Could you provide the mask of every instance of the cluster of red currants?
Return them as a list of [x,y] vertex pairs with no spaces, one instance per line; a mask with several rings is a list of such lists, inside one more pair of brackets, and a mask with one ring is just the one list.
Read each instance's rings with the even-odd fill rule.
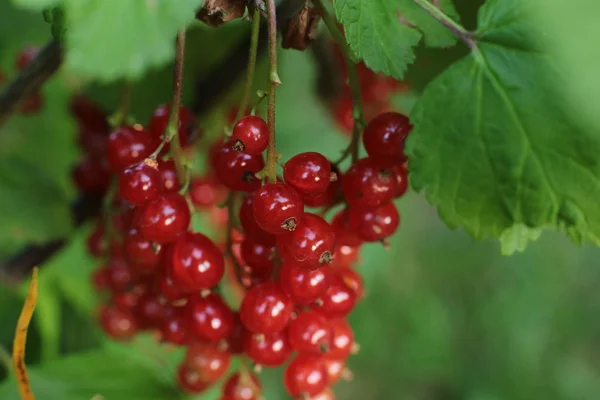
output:
[[[392,200],[406,193],[407,183],[403,142],[412,127],[406,117],[396,113],[384,113],[370,121],[362,137],[369,157],[357,160],[344,174],[324,156],[315,152],[297,154],[284,164],[282,179],[263,181],[265,163],[262,154],[269,145],[269,128],[262,118],[252,115],[241,118],[234,126],[231,137],[217,141],[208,149],[208,175],[191,179],[188,186],[178,173],[174,160],[168,156],[170,144],[163,139],[170,113],[169,106],[158,106],[147,126],[121,126],[111,130],[105,113],[84,97],[76,97],[70,108],[79,125],[79,143],[85,155],[74,171],[74,182],[83,193],[106,194],[113,182],[118,191],[107,202],[108,208],[87,241],[90,253],[106,262],[94,273],[93,284],[107,299],[98,316],[105,333],[115,339],[128,340],[141,330],[156,332],[161,341],[188,349],[176,376],[181,387],[187,392],[202,392],[225,376],[232,356],[242,357],[242,367],[224,382],[222,400],[249,400],[262,398],[258,366],[275,367],[288,363],[283,384],[293,398],[335,399],[330,387],[350,373],[345,367],[347,358],[358,349],[352,328],[345,320],[363,294],[363,280],[354,267],[363,242],[385,241],[399,226],[399,214]],[[226,230],[227,242],[220,246],[203,234],[190,231],[191,206],[216,216],[213,221]],[[195,117],[185,108],[180,109],[177,138],[184,151],[195,137]],[[318,214],[305,211],[305,207],[321,209],[321,216],[337,205],[345,206],[328,222]],[[225,289],[236,286],[239,300],[224,297]],[[230,190],[228,205],[235,213],[218,207]],[[254,363],[254,372],[247,368],[246,359]],[[235,202],[237,192],[246,192]],[[237,221],[227,221],[230,214]]]
[[[20,104],[18,109],[21,114],[32,114],[37,112],[42,108],[44,101],[42,94],[39,92],[34,93]],[[20,71],[24,70],[32,61],[37,55],[40,50],[36,47],[24,47],[17,57],[15,65],[17,70]],[[0,69],[0,86],[5,82],[6,78],[2,71]]]

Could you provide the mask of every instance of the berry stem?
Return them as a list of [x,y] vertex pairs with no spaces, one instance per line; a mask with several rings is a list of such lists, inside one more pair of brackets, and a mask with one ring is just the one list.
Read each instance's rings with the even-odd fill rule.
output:
[[115,113],[109,118],[110,123],[113,127],[117,127],[122,126],[126,123],[130,106],[133,87],[132,82],[124,81],[122,85],[119,103],[119,106]]
[[472,33],[466,30],[464,27],[457,23],[445,14],[439,7],[426,0],[413,0],[416,4],[422,8],[445,27],[462,40],[473,50],[477,50],[477,45]]
[[239,106],[236,117],[236,121],[240,119],[244,114],[248,104],[250,97],[256,65],[258,42],[260,27],[260,11],[257,6],[253,13],[252,17],[251,38],[245,84],[242,100]]
[[323,20],[335,42],[337,43],[343,55],[348,74],[348,83],[350,87],[351,95],[353,106],[353,118],[354,122],[351,142],[342,154],[340,158],[335,164],[337,165],[351,155],[354,163],[358,158],[358,153],[361,134],[364,128],[365,123],[364,118],[364,111],[360,83],[353,55],[348,45],[344,36],[337,26],[337,22],[325,6],[321,0],[314,0],[313,3],[320,9]]
[[268,105],[267,112],[269,131],[269,144],[267,150],[266,175],[269,182],[276,183],[276,168],[277,160],[275,123],[276,119],[276,91],[277,87],[281,82],[277,70],[277,28],[275,0],[267,0],[268,18],[268,45],[269,67],[269,77],[270,83],[267,95]]
[[235,210],[236,196],[236,191],[230,190],[227,197],[226,201],[226,205],[228,213],[227,225],[226,240],[226,249],[225,253],[229,256],[234,267],[236,276],[239,283],[242,284],[241,278],[242,276],[242,269],[235,257],[232,250],[233,241],[232,238],[232,231],[235,226],[236,214]]
[[173,86],[173,94],[171,102],[169,121],[166,130],[165,137],[165,141],[171,143],[170,152],[176,168],[179,181],[183,184],[186,180],[187,172],[186,162],[180,142],[177,137],[178,133],[179,117],[179,113],[181,106],[181,98],[185,49],[185,30],[181,30],[177,35],[176,44],[176,51]]

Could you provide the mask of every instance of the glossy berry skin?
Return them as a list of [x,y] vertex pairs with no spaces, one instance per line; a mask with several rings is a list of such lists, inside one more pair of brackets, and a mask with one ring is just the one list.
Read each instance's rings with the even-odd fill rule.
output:
[[137,293],[134,289],[129,291],[115,292],[112,295],[111,301],[112,305],[121,310],[129,312],[133,312],[137,306],[141,293]]
[[232,400],[258,400],[259,396],[261,395],[262,389],[259,379],[256,375],[249,373],[243,375],[239,373],[232,374],[223,385],[222,395]]
[[278,332],[284,329],[290,319],[293,309],[293,304],[287,295],[284,293],[276,282],[265,282],[249,289],[241,303],[240,310],[240,317],[242,322],[246,328],[255,333],[263,333],[265,334]]
[[219,181],[229,189],[237,191],[252,191],[257,189],[260,185],[260,180],[256,178],[255,174],[264,168],[264,161],[261,155],[251,155],[244,152],[239,152],[232,149],[232,142],[228,142],[223,144],[215,158],[214,170]]
[[16,64],[17,69],[21,71],[27,67],[39,53],[39,47],[30,46],[22,49],[19,53],[17,57]]
[[242,258],[246,265],[251,271],[253,275],[267,280],[271,275],[273,270],[273,262],[271,258],[273,253],[274,247],[272,246],[266,246],[260,243],[256,243],[251,237],[247,237],[242,241],[240,249]]
[[331,338],[330,342],[331,346],[327,355],[329,358],[333,358],[341,360],[345,360],[352,352],[352,348],[354,344],[354,333],[351,327],[345,319],[341,318],[337,318],[328,320]]
[[354,291],[344,283],[344,281],[338,276],[333,276],[328,287],[323,296],[319,298],[320,302],[314,302],[311,306],[313,309],[318,311],[327,317],[333,318],[340,317],[344,317],[352,311],[356,302],[356,295]]
[[370,121],[365,128],[363,135],[363,143],[369,157],[376,161],[385,167],[390,167],[397,164],[401,164],[405,160],[404,149],[404,140],[413,127],[407,117],[401,114],[393,112],[388,112],[379,115]]
[[337,400],[333,391],[330,387],[326,387],[323,391],[316,395],[310,397],[310,400]]
[[160,141],[138,126],[124,126],[118,128],[111,133],[108,138],[106,153],[106,157],[111,171],[115,173],[119,173],[131,165],[143,160],[152,154],[158,146]]
[[329,182],[329,184],[324,192],[318,194],[304,195],[302,197],[306,207],[323,207],[334,204],[337,200],[342,198],[341,187],[341,178],[342,176],[338,168],[332,165],[331,166],[332,173],[335,173],[335,180]]
[[287,332],[284,331],[271,334],[259,335],[246,331],[243,338],[243,345],[245,353],[254,361],[259,364],[268,367],[276,367],[285,363],[292,353],[292,349],[289,343]]
[[393,199],[395,186],[395,181],[390,170],[382,169],[376,162],[369,158],[363,158],[354,163],[342,178],[342,189],[349,206],[355,208],[374,208],[386,203]]
[[150,242],[143,236],[139,230],[133,228],[124,236],[123,249],[124,257],[135,270],[141,273],[154,273],[159,267],[161,265],[163,253],[163,246],[159,244]]
[[177,240],[178,236],[187,230],[190,223],[191,217],[190,211],[185,198],[177,193],[169,192],[160,194],[157,198],[137,209],[134,215],[133,222],[134,226],[140,229],[142,235],[151,241],[162,244],[171,243]]
[[306,305],[316,300],[325,294],[329,284],[331,273],[328,266],[314,270],[310,270],[300,267],[293,263],[284,262],[280,272],[280,282],[282,289],[291,299],[295,304]]
[[174,163],[172,159],[166,160],[162,160],[158,159],[158,171],[161,178],[161,191],[166,192],[176,192],[180,190],[181,186],[178,180],[176,168]]
[[170,275],[167,271],[164,271],[156,277],[155,284],[156,291],[169,302],[176,302],[181,300],[185,298],[189,295],[189,290],[178,285]]
[[234,125],[232,134],[233,148],[238,151],[244,152],[251,155],[259,155],[266,150],[269,140],[269,128],[266,122],[261,117],[255,116],[246,116],[241,119]]
[[290,343],[293,349],[300,353],[305,353],[318,354],[323,353],[329,350],[331,337],[329,322],[323,315],[315,311],[308,311],[299,314],[296,318],[291,321],[288,328],[288,335]]
[[360,251],[360,247],[355,247],[344,245],[336,246],[336,250],[334,254],[333,262],[328,267],[333,271],[339,271],[348,268],[357,262],[359,258]]
[[292,232],[286,235],[281,235],[277,237],[277,247],[284,261],[288,262],[292,262],[307,269],[315,269],[332,262],[332,258],[335,250],[335,234],[332,227],[322,218],[315,214],[305,213],[302,217],[302,222],[298,228]]
[[390,202],[373,209],[350,209],[349,214],[350,225],[356,232],[359,237],[366,242],[376,242],[391,236],[397,229],[400,223],[400,216],[394,203]]
[[240,223],[247,237],[252,237],[255,242],[263,244],[267,246],[271,246],[275,245],[275,236],[267,232],[258,225],[254,216],[253,204],[254,200],[254,193],[249,193],[244,199],[240,207],[239,216]]
[[349,372],[346,368],[346,358],[341,359],[336,357],[329,353],[327,353],[321,356],[326,365],[328,377],[328,385],[334,385],[337,383]]
[[322,359],[318,356],[303,354],[299,354],[293,359],[287,367],[284,374],[284,385],[288,393],[294,398],[298,398],[303,395],[307,395],[314,396],[325,390],[327,383],[327,371],[326,366]]
[[157,293],[149,292],[141,295],[138,299],[135,310],[135,314],[140,325],[145,328],[159,328],[164,321],[172,313],[172,308],[168,305],[166,301],[156,294]]
[[363,241],[357,234],[350,226],[349,214],[347,209],[343,209],[337,213],[332,220],[331,223],[332,228],[334,229],[336,241],[336,246],[346,246],[357,247],[362,245]]
[[184,362],[178,367],[177,376],[177,383],[181,390],[187,393],[200,393],[206,390],[211,384],[205,382],[200,379],[200,374],[194,370],[188,367]]
[[398,198],[404,195],[408,188],[408,172],[407,168],[403,165],[396,165],[392,167],[392,173],[395,181],[394,192],[394,198]]
[[201,295],[195,294],[189,297],[186,307],[186,313],[191,334],[197,339],[203,341],[216,341],[227,338],[233,331],[235,322],[235,318],[234,314],[220,296],[216,294],[210,294],[204,298]]
[[358,272],[350,268],[346,268],[338,272],[338,276],[343,280],[345,284],[353,290],[356,295],[357,299],[360,300],[364,293],[364,283],[362,278]]
[[87,156],[77,164],[73,171],[73,180],[77,188],[81,192],[91,194],[101,194],[105,193],[110,183],[110,173],[104,163],[100,160]]
[[309,195],[317,195],[325,192],[329,185],[332,175],[331,165],[328,159],[319,153],[313,152],[304,152],[296,155],[287,161],[284,166],[284,178],[285,182],[295,188],[302,196]]
[[127,289],[134,285],[137,275],[135,271],[123,259],[115,258],[110,260],[106,267],[107,280],[110,288],[114,291],[126,290]]
[[213,383],[220,379],[228,370],[231,358],[229,353],[218,348],[217,344],[209,343],[201,343],[197,342],[190,346],[185,356],[185,362],[188,367],[199,374],[200,380],[206,383]]
[[176,309],[173,313],[163,320],[160,326],[160,330],[161,340],[176,345],[188,345],[191,341],[191,337],[187,323],[186,315],[184,314],[182,309]]
[[[195,130],[195,118],[192,112],[185,107],[180,107],[179,111],[178,128],[178,136],[182,147],[186,147],[190,143],[193,138],[193,134]],[[154,136],[160,140],[162,140],[162,135],[165,133],[170,115],[170,105],[159,105],[154,111],[148,124],[148,131]],[[168,145],[163,148],[164,151],[168,150]]]
[[283,183],[271,183],[261,186],[256,192],[253,199],[253,208],[254,216],[259,227],[270,234],[277,235],[288,233],[295,230],[297,226],[301,221],[304,207],[301,197],[293,187]]
[[104,332],[111,337],[118,340],[127,340],[132,338],[138,331],[138,325],[136,319],[130,312],[119,309],[115,307],[105,306],[100,312],[100,323]]
[[202,234],[198,233],[186,232],[178,239],[173,248],[172,261],[172,270],[171,272],[175,282],[181,282],[190,289],[198,291],[205,289],[209,289],[217,285],[224,275],[225,265],[223,255],[220,249],[209,238]]
[[161,177],[159,173],[157,164],[155,160],[146,159],[127,168],[119,175],[118,185],[121,197],[134,205],[142,205],[157,197],[162,186]]
[[225,201],[227,194],[227,189],[213,177],[194,177],[190,182],[190,196],[195,206],[202,208],[209,208],[220,204]]

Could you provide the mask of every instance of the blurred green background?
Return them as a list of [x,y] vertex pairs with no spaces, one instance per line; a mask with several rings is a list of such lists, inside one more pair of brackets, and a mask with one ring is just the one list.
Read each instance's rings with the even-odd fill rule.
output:
[[[503,258],[497,242],[475,242],[463,232],[449,230],[421,195],[410,193],[398,203],[403,222],[388,251],[377,245],[365,246],[359,268],[366,282],[367,296],[350,318],[362,350],[348,362],[355,380],[341,383],[335,389],[339,399],[458,400],[591,400],[600,398],[600,250],[590,246],[576,247],[559,234],[545,234],[523,253]],[[161,348],[146,336],[126,345],[106,341],[92,320],[97,301],[89,285],[89,274],[97,265],[85,252],[85,238],[90,225],[72,232],[70,244],[41,268],[40,297],[29,336],[27,354],[34,390],[39,399],[89,399],[98,392],[108,399],[178,399],[173,389],[173,363],[182,353]],[[75,129],[65,105],[77,82],[65,72],[52,80],[44,89],[46,104],[41,114],[30,117],[15,116],[0,132],[0,160],[13,155],[42,168],[67,200],[76,194],[70,183],[70,168],[79,156],[74,142]],[[278,148],[284,160],[301,151],[319,151],[334,158],[348,140],[336,129],[326,109],[314,95],[315,69],[310,53],[282,51],[280,73],[283,83],[278,93]],[[248,31],[245,23],[233,23],[216,31],[198,27],[189,34],[185,97],[189,100],[194,95],[192,82],[208,73]],[[14,61],[19,48],[27,44],[44,44],[50,32],[40,15],[15,10],[6,0],[0,3],[0,66],[9,77],[15,74]],[[133,113],[143,122],[155,106],[169,99],[171,87],[169,68],[151,73],[135,87]],[[25,287],[4,284],[0,288],[0,345],[9,352]],[[428,51],[433,68],[413,68],[408,75],[419,85],[465,50],[459,47],[445,52]],[[222,126],[222,117],[239,96],[239,81],[225,97],[210,99],[215,108],[203,118],[208,132]],[[263,371],[266,399],[285,399],[281,381],[281,371]],[[115,106],[120,86],[90,86],[88,93],[106,106]],[[4,257],[20,247],[23,240],[0,221],[3,233],[0,254]],[[18,399],[15,383],[1,369],[0,400]],[[398,109],[408,112],[417,92],[394,99]],[[215,399],[219,393],[216,389],[198,398]],[[211,231],[201,220],[197,225],[204,232]],[[2,170],[0,174],[18,174],[16,170]],[[18,206],[28,213],[27,201]],[[264,83],[257,79],[257,89]]]

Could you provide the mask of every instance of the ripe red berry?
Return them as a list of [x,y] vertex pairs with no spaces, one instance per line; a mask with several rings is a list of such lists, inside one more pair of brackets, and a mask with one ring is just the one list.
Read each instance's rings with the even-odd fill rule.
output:
[[252,191],[256,189],[260,186],[260,180],[256,178],[255,174],[264,168],[264,161],[261,155],[251,155],[231,149],[232,145],[231,141],[223,144],[216,156],[214,168],[217,176],[220,182],[231,190],[242,191]]
[[[192,112],[185,107],[180,107],[179,111],[178,130],[178,136],[181,146],[185,147],[194,139],[195,127],[195,118]],[[160,140],[162,140],[162,135],[165,133],[170,115],[170,105],[159,105],[153,113],[148,124],[148,131],[154,136]],[[163,148],[163,152],[168,150],[168,145]]]
[[196,177],[191,180],[190,185],[190,195],[194,205],[203,208],[209,208],[219,204],[226,200],[227,192],[226,188],[213,177]]
[[81,128],[104,133],[106,137],[108,135],[109,125],[106,112],[100,107],[88,98],[82,95],[76,95],[71,99],[70,106],[70,110],[81,126]]
[[138,327],[136,319],[130,312],[119,309],[115,307],[106,306],[102,308],[100,315],[100,321],[102,328],[107,335],[115,339],[122,340],[127,340],[132,338],[137,333]]
[[240,318],[245,327],[251,331],[257,333],[273,333],[278,332],[284,329],[290,319],[293,308],[293,304],[287,295],[284,293],[276,282],[265,282],[249,289],[246,293],[240,307]]
[[253,275],[262,278],[267,279],[271,276],[273,269],[272,253],[275,247],[271,246],[266,246],[260,243],[256,243],[251,237],[246,237],[241,244],[241,256],[246,265],[251,271]]
[[102,131],[94,130],[85,126],[80,126],[77,135],[77,143],[87,156],[103,161],[106,165],[106,169],[108,170],[108,164],[105,159],[108,140],[108,132]]
[[[284,166],[284,176],[285,182],[293,187],[304,196],[307,195],[314,195],[324,193],[327,189],[332,178],[332,174],[331,165],[328,159],[321,154],[316,152],[304,152],[296,155],[286,162]],[[336,180],[337,176],[333,178]]]
[[167,302],[157,294],[152,292],[148,292],[141,295],[138,299],[135,311],[136,316],[140,325],[145,328],[159,328],[164,321],[172,312],[171,306],[167,304]]
[[101,194],[105,193],[110,183],[110,173],[106,165],[100,160],[87,156],[77,164],[73,171],[73,180],[77,188],[81,192],[91,194]]
[[271,334],[254,334],[249,331],[245,331],[243,341],[244,352],[254,361],[259,364],[269,367],[276,367],[285,363],[292,353],[292,349],[287,336],[287,332],[284,331]]
[[129,166],[135,163],[143,160],[152,154],[159,144],[159,140],[137,125],[135,127],[129,126],[119,127],[110,134],[108,140],[106,154],[110,169],[115,173],[119,173]]
[[102,256],[104,252],[104,231],[101,225],[97,223],[93,231],[87,236],[86,246],[88,253],[97,258]]
[[344,245],[336,246],[336,250],[334,254],[333,261],[329,266],[331,270],[336,271],[348,268],[354,264],[358,260],[360,249],[359,247],[355,247]]
[[228,338],[233,331],[235,322],[234,314],[220,296],[216,294],[210,294],[206,297],[196,294],[189,297],[186,309],[190,331],[193,336],[202,341],[216,341]]
[[172,270],[168,271],[172,276],[176,282],[181,282],[190,289],[197,291],[214,287],[219,283],[224,274],[225,267],[223,255],[220,249],[209,238],[202,234],[188,232],[180,236],[180,237],[174,245],[172,256]]
[[344,283],[344,281],[338,276],[333,276],[328,287],[323,296],[320,297],[319,300],[314,302],[311,307],[328,317],[344,317],[350,313],[354,307],[356,302],[356,295],[354,291]]
[[211,343],[203,343],[197,342],[190,346],[185,356],[185,363],[187,367],[199,374],[199,379],[206,383],[212,383],[218,381],[228,370],[231,358],[229,353],[220,349],[217,344]]
[[341,359],[337,358],[330,353],[327,353],[321,356],[326,365],[328,377],[328,385],[334,385],[339,382],[341,378],[351,379],[352,375],[350,371],[346,367],[346,357]]
[[200,374],[194,370],[188,367],[184,361],[178,368],[177,375],[177,379],[178,385],[181,389],[183,391],[187,393],[200,393],[206,390],[211,384],[205,382],[200,379]]
[[175,242],[180,235],[187,230],[191,219],[190,211],[185,198],[177,193],[169,192],[161,194],[155,199],[137,209],[134,215],[133,225],[140,229],[143,236],[151,241],[163,244]]
[[335,394],[334,393],[330,387],[326,387],[323,391],[316,395],[310,397],[310,400],[336,400]]
[[114,258],[109,261],[106,267],[107,280],[110,288],[114,291],[118,291],[125,290],[134,285],[137,275],[133,269],[122,259],[118,258]]
[[379,115],[370,121],[365,128],[363,136],[363,143],[369,157],[376,161],[385,167],[401,164],[405,159],[404,152],[404,140],[413,127],[407,117],[401,114],[393,112],[388,112]]
[[137,228],[131,228],[124,238],[123,245],[123,253],[125,258],[131,266],[141,273],[153,273],[158,269],[161,264],[163,253],[163,246],[157,243],[153,243],[145,238]]
[[299,314],[296,318],[291,321],[288,330],[288,335],[290,343],[293,349],[300,353],[307,353],[318,354],[323,353],[329,350],[331,337],[329,322],[323,315],[315,311],[308,311]]
[[352,106],[353,108],[353,103],[349,93],[345,93],[337,99],[335,101],[332,105],[332,113],[335,121],[337,125],[342,132],[348,135],[352,132],[354,124]]
[[112,305],[121,310],[129,312],[135,312],[139,299],[142,293],[138,293],[135,289],[126,291],[113,292],[111,300]]
[[373,208],[386,203],[393,199],[395,186],[395,180],[390,170],[384,169],[379,166],[376,161],[369,158],[363,158],[354,163],[342,178],[342,189],[349,206],[356,208]]
[[262,390],[261,384],[257,376],[250,373],[236,373],[231,375],[223,385],[223,389],[222,392],[223,396],[232,400],[258,400],[261,394]]
[[271,246],[275,245],[275,236],[269,233],[268,233],[259,226],[254,216],[253,204],[254,198],[254,193],[249,193],[244,199],[240,207],[239,216],[240,223],[246,235],[253,238],[255,242],[261,243],[267,246]]
[[172,159],[164,160],[158,159],[158,171],[161,178],[162,185],[161,186],[161,191],[168,192],[176,192],[180,190],[181,186],[177,177],[177,173],[175,165]]
[[304,206],[301,198],[294,188],[288,185],[281,183],[272,183],[261,186],[256,192],[253,201],[253,208],[254,216],[258,225],[265,231],[271,234],[278,235],[294,231],[301,220]]
[[311,396],[317,395],[325,389],[327,385],[327,372],[326,365],[320,357],[306,354],[299,354],[292,360],[285,370],[284,379],[284,384],[287,391],[292,397],[297,398],[308,395]]
[[30,46],[22,49],[18,54],[16,62],[16,66],[18,70],[22,70],[26,68],[35,58],[39,52],[39,48],[34,46]]
[[155,282],[157,292],[169,302],[176,302],[185,298],[186,298],[190,291],[186,288],[182,287],[175,282],[168,271],[164,271],[158,275]]
[[354,291],[358,300],[360,300],[364,293],[364,283],[362,278],[358,272],[350,268],[346,268],[338,271],[338,276],[341,277],[345,284]]
[[284,261],[292,262],[302,267],[309,269],[314,269],[332,262],[335,249],[335,234],[332,227],[324,219],[317,215],[309,213],[304,213],[302,217],[302,222],[298,228],[292,232],[285,235],[281,235],[277,237],[277,247]]
[[109,289],[108,274],[107,267],[102,267],[95,270],[94,269],[91,279],[92,284],[94,288],[97,292],[101,292]]
[[400,217],[394,203],[390,202],[373,209],[349,209],[349,217],[350,225],[361,239],[367,242],[375,242],[386,238],[392,235],[398,228],[400,221]]
[[334,359],[345,360],[352,353],[354,345],[354,333],[351,327],[345,319],[341,318],[335,318],[328,321],[331,337],[330,343],[331,345],[327,356]]
[[238,355],[244,353],[243,343],[246,330],[242,323],[238,312],[234,312],[234,323],[233,328],[230,334],[227,339],[227,349],[231,354]]
[[314,301],[324,295],[329,285],[330,277],[330,270],[328,266],[314,270],[308,270],[293,263],[284,262],[280,272],[280,281],[282,289],[291,299],[296,304],[305,305]]
[[269,128],[266,122],[261,118],[257,116],[246,116],[239,120],[234,126],[232,135],[233,145],[233,149],[244,152],[251,155],[258,155],[265,151],[268,145],[269,139]]
[[341,174],[338,168],[333,165],[331,165],[332,174],[336,173],[330,177],[335,177],[335,180],[329,182],[327,189],[322,193],[310,195],[303,195],[302,197],[306,207],[324,207],[329,205],[333,205],[337,200],[342,198],[341,185]]
[[134,205],[141,205],[157,197],[162,187],[161,177],[158,170],[158,166],[156,160],[146,159],[127,168],[120,174],[118,183],[120,196]]
[[395,179],[394,198],[398,198],[404,195],[408,188],[408,172],[407,168],[403,165],[397,165],[392,167],[392,173]]
[[170,343],[177,345],[186,345],[190,343],[191,339],[189,329],[187,325],[187,319],[182,309],[177,309],[161,323],[160,328],[161,340]]

